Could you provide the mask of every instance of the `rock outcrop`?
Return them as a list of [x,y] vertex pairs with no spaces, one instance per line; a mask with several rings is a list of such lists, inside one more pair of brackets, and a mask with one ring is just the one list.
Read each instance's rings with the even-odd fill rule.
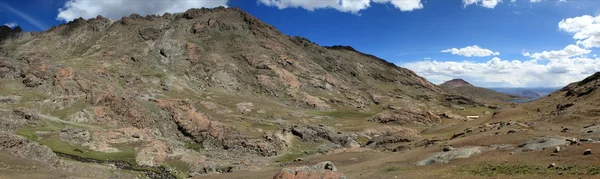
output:
[[443,122],[440,117],[430,111],[425,111],[418,108],[404,107],[392,110],[386,110],[366,119],[369,121],[381,123],[392,123],[404,125],[409,124],[435,124]]
[[24,160],[35,161],[47,166],[54,167],[58,166],[60,163],[58,158],[54,152],[50,148],[41,145],[35,142],[29,140],[25,138],[8,132],[0,131],[0,152],[5,152],[11,155],[19,157]]

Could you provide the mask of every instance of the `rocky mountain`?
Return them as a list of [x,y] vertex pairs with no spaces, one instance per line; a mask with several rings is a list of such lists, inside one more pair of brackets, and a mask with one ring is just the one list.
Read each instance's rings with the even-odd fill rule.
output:
[[[451,110],[460,105],[483,105],[462,97],[446,94],[443,90],[409,70],[346,46],[322,47],[302,37],[290,37],[238,8],[213,8],[191,9],[183,13],[145,16],[134,14],[119,20],[111,20],[100,16],[86,20],[81,18],[40,33],[22,32],[19,28],[11,29],[5,26],[0,28],[0,108],[4,114],[0,123],[7,136],[17,134],[51,149],[56,155],[81,161],[97,163],[111,163],[122,169],[138,168],[151,178],[168,178],[176,175],[193,176],[265,167],[274,162],[290,162],[298,157],[344,150],[384,150],[391,145],[416,140],[415,130],[387,124],[427,126],[442,123],[439,113],[453,116]],[[57,167],[69,168],[69,175],[82,177],[87,169],[64,164]]]
[[600,72],[596,72],[595,74],[586,78],[581,81],[572,83],[555,92],[550,94],[547,96],[532,102],[527,107],[531,110],[537,111],[544,120],[567,121],[595,121],[600,114],[600,110],[596,107],[600,104],[598,98],[600,98],[600,93],[598,93],[597,89],[600,85]]
[[490,101],[501,102],[519,98],[518,96],[510,95],[494,91],[489,89],[477,87],[467,82],[462,79],[452,79],[454,80],[447,81],[439,85],[439,87],[448,92],[452,93],[471,98],[476,100],[483,101]]
[[143,16],[134,14],[115,21],[98,16],[92,19],[78,19],[39,33],[24,32],[18,28],[0,27],[0,170],[0,178],[318,178],[512,178],[595,177],[599,175],[595,154],[600,148],[593,142],[600,140],[598,100],[599,73],[533,102],[520,104],[502,102],[514,97],[474,86],[463,80],[456,80],[437,86],[411,71],[347,46],[321,46],[301,37],[290,37],[240,9],[219,7],[211,9],[191,9],[183,13]]
[[462,79],[454,79],[447,81],[439,85],[441,87],[451,88],[465,86],[469,86],[473,87],[473,85]]

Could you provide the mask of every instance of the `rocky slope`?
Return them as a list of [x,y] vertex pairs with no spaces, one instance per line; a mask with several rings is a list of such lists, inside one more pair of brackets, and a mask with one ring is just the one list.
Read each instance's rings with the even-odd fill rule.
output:
[[454,79],[445,82],[437,86],[450,93],[461,95],[467,97],[480,101],[484,101],[501,102],[513,99],[517,99],[520,97],[497,92],[489,89],[477,87],[467,82],[462,79]]
[[600,109],[598,109],[600,94],[597,89],[600,85],[600,71],[580,81],[572,83],[557,91],[537,100],[532,102],[525,107],[537,113],[538,117],[545,120],[578,122],[589,121],[594,121],[600,113]]
[[49,147],[54,152],[88,161],[103,160],[125,162],[129,165],[152,167],[167,166],[183,175],[231,172],[235,170],[267,166],[274,161],[289,162],[295,157],[341,150],[360,150],[379,147],[365,145],[370,139],[379,140],[378,133],[398,135],[391,137],[399,139],[383,143],[406,142],[403,132],[378,131],[391,120],[400,125],[416,124],[425,126],[442,123],[438,115],[463,104],[448,96],[441,89],[409,70],[346,46],[322,47],[302,37],[290,37],[239,9],[222,7],[211,9],[192,9],[183,13],[145,16],[135,14],[118,20],[110,20],[99,16],[90,20],[78,19],[40,33],[23,32],[18,28],[0,27],[0,33],[0,108],[8,112],[1,127]]
[[447,88],[434,85],[411,71],[346,46],[322,47],[304,38],[287,36],[237,8],[215,8],[211,9],[192,9],[183,13],[147,16],[132,15],[119,20],[110,20],[99,16],[90,20],[79,19],[37,34],[6,27],[0,27],[0,131],[0,178],[274,178],[307,178],[312,177],[355,178],[510,178],[595,177],[599,174],[595,154],[600,148],[594,141],[600,140],[600,126],[596,124],[598,113],[597,88],[600,82],[597,74],[537,101],[525,104],[488,103],[494,95],[460,81]]

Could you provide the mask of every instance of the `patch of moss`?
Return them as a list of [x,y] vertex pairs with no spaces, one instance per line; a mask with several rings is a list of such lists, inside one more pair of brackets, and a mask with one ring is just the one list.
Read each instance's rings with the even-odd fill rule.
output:
[[67,107],[63,109],[54,111],[50,113],[53,116],[57,116],[61,119],[65,120],[68,116],[73,114],[88,107],[88,104],[83,100],[77,100],[77,101],[68,107]]
[[50,139],[44,139],[38,140],[39,143],[48,147],[55,152],[67,154],[77,156],[84,158],[89,158],[99,160],[124,161],[134,165],[136,164],[136,151],[132,148],[127,148],[123,149],[119,152],[109,153],[94,151],[84,146],[72,145],[56,139],[48,138]]
[[38,139],[35,133],[38,131],[54,131],[62,128],[66,125],[63,124],[49,121],[40,120],[37,125],[39,127],[25,127],[17,129],[17,135],[19,135],[24,137],[30,140],[37,141]]
[[203,149],[203,148],[202,144],[196,143],[190,143],[185,146],[189,149],[198,151],[202,149]]
[[58,139],[53,138],[51,137],[45,138],[38,137],[36,134],[37,131],[55,131],[60,129],[64,127],[64,124],[57,123],[49,121],[43,121],[43,120],[38,123],[38,127],[29,127],[21,128],[17,130],[17,134],[26,138],[30,140],[36,141],[40,144],[49,147],[52,151],[76,156],[83,158],[89,158],[99,160],[105,160],[122,161],[127,162],[133,165],[137,164],[136,163],[135,158],[136,158],[136,154],[132,146],[122,147],[120,148],[121,152],[110,153],[100,152],[91,150],[87,147],[76,145],[71,145]]
[[175,177],[179,179],[188,178],[189,174],[189,171],[188,164],[180,160],[177,160],[172,159],[165,161],[165,162],[163,167],[168,168]]
[[295,142],[293,146],[288,149],[285,153],[277,157],[276,156],[275,162],[290,162],[295,160],[295,159],[311,155],[318,153],[317,152],[315,148],[319,145],[318,143],[296,142]]

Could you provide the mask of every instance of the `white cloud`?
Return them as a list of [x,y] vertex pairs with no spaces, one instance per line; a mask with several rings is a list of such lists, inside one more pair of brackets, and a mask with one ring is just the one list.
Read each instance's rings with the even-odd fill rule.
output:
[[582,45],[587,48],[600,47],[600,16],[595,17],[587,15],[577,17],[564,19],[559,22],[559,29],[560,29],[566,32],[574,34],[573,38],[577,40],[577,44]]
[[[495,8],[495,6],[499,3],[504,2],[501,0],[462,0],[463,3],[463,7],[466,7],[470,5],[478,5],[482,6],[486,8]],[[511,2],[514,2],[514,0],[511,0]]]
[[491,50],[482,48],[476,45],[472,45],[474,46],[469,46],[462,48],[459,49],[455,48],[442,50],[441,52],[450,53],[454,54],[455,55],[459,55],[469,57],[474,57],[472,56],[479,57],[483,57],[495,55],[500,55],[500,53],[499,52],[495,52]]
[[10,23],[6,23],[3,25],[10,27],[10,28],[14,28],[14,27],[18,26],[18,24],[14,22],[8,22]]
[[524,56],[530,57],[537,60],[539,59],[544,60],[553,59],[568,58],[572,57],[585,55],[591,53],[592,50],[585,49],[580,47],[576,45],[569,45],[564,48],[565,49],[553,51],[544,51],[539,53],[535,53],[531,54],[528,52],[523,53]]
[[497,57],[494,57],[486,62],[482,62],[464,61],[460,62],[450,61],[436,61],[429,60],[407,63],[400,65],[410,69],[422,76],[435,83],[439,83],[456,78],[463,78],[479,86],[496,87],[547,87],[564,86],[572,82],[581,80],[597,71],[600,71],[600,58],[570,58],[554,59],[545,64],[540,63],[536,60],[521,61],[519,60],[503,60]]
[[423,3],[422,5],[421,0],[373,0],[373,2],[378,3],[390,3],[400,10],[403,11],[410,11],[423,8]]
[[537,3],[542,1],[544,0],[530,0],[531,3]]
[[124,16],[127,16],[133,13],[136,13],[142,15],[172,13],[183,12],[191,8],[211,7],[226,6],[228,1],[229,0],[69,0],[65,3],[64,7],[59,9],[59,13],[56,20],[70,21],[80,17],[88,19],[101,15],[110,19],[119,19]]
[[259,0],[259,2],[264,4],[268,6],[274,6],[280,9],[291,8],[302,8],[311,11],[318,9],[323,9],[328,8],[335,9],[342,12],[357,13],[362,10],[366,9],[370,7],[371,2],[376,3],[391,3],[395,7],[401,11],[411,11],[424,8],[420,0]]

